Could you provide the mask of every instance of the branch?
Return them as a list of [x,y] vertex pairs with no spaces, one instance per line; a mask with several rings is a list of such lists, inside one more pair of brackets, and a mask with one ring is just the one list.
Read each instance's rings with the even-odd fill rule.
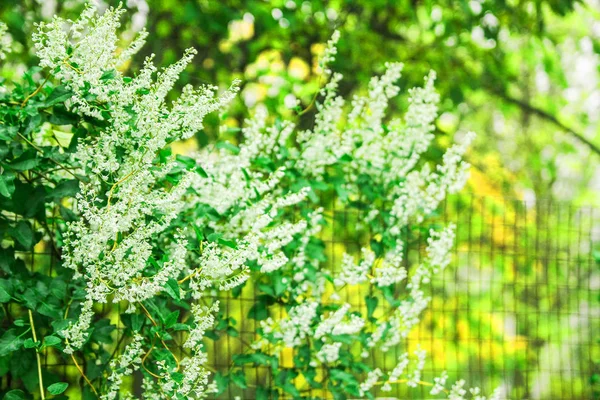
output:
[[[42,377],[41,362],[39,351],[37,347],[35,348],[36,354],[37,364],[37,368],[39,384],[39,389],[41,400],[45,400],[45,393],[43,381]],[[29,317],[34,343],[37,343],[37,338],[32,312],[29,308],[28,310]]]
[[600,155],[600,147],[583,136],[582,134],[567,126],[557,119],[557,117],[522,100],[514,98],[503,92],[492,89],[492,92],[506,101],[510,103],[514,104],[527,111],[538,116],[539,117],[553,123],[555,125],[573,136],[578,140],[590,148],[595,154]]

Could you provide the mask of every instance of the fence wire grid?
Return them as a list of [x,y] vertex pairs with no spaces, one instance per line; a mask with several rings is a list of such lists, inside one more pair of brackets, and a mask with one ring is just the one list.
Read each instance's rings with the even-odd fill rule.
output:
[[[384,370],[392,370],[402,352],[420,345],[428,354],[422,380],[431,381],[446,370],[450,381],[465,379],[469,386],[479,386],[485,394],[500,386],[503,398],[548,400],[599,399],[600,349],[600,210],[543,200],[534,203],[498,198],[463,195],[447,199],[439,209],[411,232],[404,260],[409,273],[423,257],[426,241],[420,232],[453,222],[456,226],[456,237],[451,265],[441,274],[435,275],[425,290],[433,298],[419,324],[401,346],[386,353],[371,351],[369,363]],[[235,298],[228,293],[219,297],[225,316],[236,319],[239,337],[224,336],[217,341],[207,340],[206,347],[212,370],[225,371],[231,366],[233,355],[242,353],[255,340],[258,324],[248,316],[257,294],[255,288],[249,285]],[[339,269],[343,252],[357,255],[369,239],[356,236],[357,213],[333,206],[328,210],[330,226],[321,233],[329,257],[324,268]],[[266,367],[244,367],[249,388],[239,389],[231,385],[218,399],[255,399],[254,385],[268,386],[271,378]],[[77,367],[49,348],[44,355],[44,363],[59,375],[78,375]],[[422,386],[412,389],[398,384],[391,392],[374,393],[379,398],[430,399],[428,388]],[[54,267],[53,248],[45,245],[45,250],[22,254],[22,258],[36,269]],[[371,290],[367,285],[340,294],[355,307],[365,307],[364,298]],[[122,326],[115,317],[115,343],[120,342]],[[139,387],[140,377],[135,375],[128,384]],[[2,379],[2,388],[10,387],[10,376]],[[89,366],[81,360],[83,369],[90,375]],[[290,360],[281,359],[282,367]]]
[[[426,242],[422,233],[433,226],[456,225],[452,262],[443,273],[435,276],[425,290],[433,297],[418,326],[401,346],[384,354],[373,350],[369,358],[371,366],[392,370],[400,354],[419,345],[427,351],[428,357],[422,380],[430,381],[447,370],[450,382],[461,379],[489,394],[499,386],[505,399],[588,399],[599,398],[593,377],[599,372],[600,346],[600,271],[597,260],[600,248],[600,212],[591,207],[579,207],[547,200],[530,203],[510,199],[462,195],[446,200],[436,213],[412,230],[404,259],[409,272],[418,265],[424,254]],[[227,315],[238,321],[241,340],[228,337],[210,345],[211,362],[217,370],[225,370],[232,364],[232,355],[241,353],[255,337],[256,322],[248,317],[256,293],[251,287],[236,298],[228,295],[220,299]],[[356,212],[331,206],[329,228],[323,231],[321,239],[327,244],[328,259],[325,268],[339,269],[343,252],[357,255],[369,239],[356,237],[355,225],[359,223]],[[392,392],[375,392],[380,398],[430,399],[428,387],[409,388],[398,384]],[[371,292],[368,285],[339,293],[352,307],[366,307],[363,298]],[[268,385],[270,378],[266,367],[257,366],[251,373],[246,369],[249,384]],[[242,390],[232,386],[218,398],[254,399],[253,389]],[[285,356],[279,361],[285,366]]]

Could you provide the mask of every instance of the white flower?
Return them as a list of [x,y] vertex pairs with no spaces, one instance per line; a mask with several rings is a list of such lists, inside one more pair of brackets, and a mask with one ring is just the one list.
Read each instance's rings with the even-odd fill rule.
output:
[[333,363],[338,360],[339,356],[339,351],[342,345],[340,342],[336,342],[332,344],[324,344],[316,355],[317,359],[323,363]]

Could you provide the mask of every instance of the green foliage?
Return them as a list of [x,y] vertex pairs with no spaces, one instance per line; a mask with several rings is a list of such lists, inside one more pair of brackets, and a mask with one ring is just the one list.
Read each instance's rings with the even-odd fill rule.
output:
[[[340,91],[344,94],[357,91],[386,60],[411,61],[406,81],[408,86],[419,81],[430,68],[438,70],[441,83],[438,89],[446,100],[442,107],[458,124],[437,123],[438,144],[424,156],[431,161],[439,158],[449,136],[462,126],[489,133],[496,110],[508,121],[521,123],[509,139],[518,144],[508,152],[498,150],[500,141],[493,132],[479,140],[474,163],[498,189],[514,192],[515,179],[541,196],[548,195],[560,174],[556,164],[562,155],[578,155],[582,152],[561,136],[559,142],[545,133],[556,126],[555,118],[567,119],[576,129],[586,124],[583,114],[565,115],[560,112],[564,99],[556,94],[568,85],[562,65],[559,47],[566,39],[554,26],[579,22],[583,17],[572,12],[578,1],[526,2],[486,2],[476,14],[466,2],[430,2],[342,1],[310,3],[310,11],[302,3],[251,1],[202,2],[150,1],[149,30],[158,36],[143,52],[157,54],[159,64],[169,64],[190,45],[198,48],[200,56],[180,82],[229,82],[235,76],[246,80],[242,100],[266,88],[262,82],[282,77],[284,84],[261,101],[274,114],[294,117],[301,128],[312,128],[314,94],[322,84],[320,76],[311,68],[319,54],[315,48],[326,41],[335,27],[341,30],[340,54],[334,68],[347,76]],[[72,155],[82,138],[96,135],[104,126],[101,120],[72,113],[65,103],[73,93],[53,80],[50,72],[32,68],[21,77],[10,66],[2,71],[0,106],[0,233],[6,245],[0,249],[0,298],[3,329],[0,339],[0,376],[18,376],[14,385],[33,393],[37,390],[34,353],[38,350],[57,357],[65,347],[60,332],[76,318],[85,298],[84,285],[58,263],[67,222],[77,220],[72,203],[86,177],[75,174]],[[357,199],[347,193],[343,164],[353,161],[347,154],[319,180],[307,177],[293,165],[293,149],[283,148],[273,158],[257,157],[244,173],[273,172],[286,165],[284,184],[292,193],[309,186],[309,200],[326,204],[336,197],[355,211],[383,205],[382,192],[366,175],[358,177],[364,196]],[[230,385],[247,388],[249,383],[241,367],[262,365],[270,370],[278,388],[257,388],[257,398],[299,397],[294,381],[301,377],[311,389],[322,389],[323,383],[309,362],[309,353],[319,346],[318,342],[298,348],[291,365],[282,366],[278,358],[259,351],[235,356],[233,369],[214,376],[221,393]],[[189,307],[180,295],[189,285],[169,278],[160,298],[143,302],[151,318],[138,314],[120,314],[125,342],[136,332],[176,343],[190,328]],[[95,386],[104,380],[119,344],[113,315],[103,315],[97,319],[81,352],[89,364],[88,377]],[[246,285],[257,289],[256,301],[242,318],[258,322],[297,304],[286,288],[292,276],[277,272],[262,274]],[[14,5],[7,2],[0,5],[0,11],[17,45],[8,61],[32,66],[29,36],[24,29],[27,3]],[[339,365],[330,370],[331,390],[337,398],[359,395],[356,376],[368,372],[369,366],[354,362],[348,349],[342,351]],[[240,102],[222,119],[228,125],[214,147],[236,155],[240,153],[239,125],[248,112]],[[239,244],[206,226],[192,226],[189,247],[197,251],[205,241],[236,250]],[[208,178],[207,172],[191,157],[176,155],[177,167],[158,184],[170,188],[189,170]],[[219,312],[214,329],[205,332],[211,340],[240,337],[236,320]],[[393,293],[400,288],[390,287],[380,296],[365,296],[366,316],[375,322],[375,309],[383,304],[400,305]],[[392,241],[386,236],[383,222],[390,217],[384,213],[370,228],[383,236],[368,239],[379,256]],[[215,142],[219,120],[213,116],[195,136],[201,148]],[[548,96],[531,90],[533,74],[540,67],[550,78],[553,90]],[[59,382],[46,387],[50,394],[90,392],[82,379],[70,384]],[[253,35],[236,40],[230,21],[243,21],[247,12],[253,16]],[[152,363],[160,360],[174,368],[178,361],[165,349],[155,349],[149,357],[148,371],[158,373]],[[327,244],[312,238],[306,249],[309,259],[327,261]],[[496,44],[487,48],[469,34],[482,25],[483,15],[494,14],[499,25],[482,27],[484,41]],[[205,204],[192,210],[196,217],[216,221],[228,218]],[[282,103],[290,93],[309,111],[298,116]],[[500,33],[504,29],[526,44],[516,50],[504,44]],[[48,261],[24,261],[19,252],[49,252]],[[168,260],[157,250],[146,273],[156,272]],[[291,67],[294,57],[309,67],[306,76],[298,76]],[[6,393],[4,399],[22,399],[27,395],[19,388]],[[514,171],[498,166],[497,159],[522,165]],[[283,250],[291,258],[299,247],[296,239]],[[117,70],[105,70],[100,81],[115,80]],[[589,172],[583,170],[579,191],[584,194]],[[60,12],[77,14],[81,9],[66,4]],[[555,152],[548,159],[540,150],[555,144]],[[305,274],[310,281],[317,275],[315,268],[307,265]],[[168,241],[176,230],[190,226],[172,226],[164,236]],[[33,311],[37,342],[27,315],[29,310]],[[281,8],[284,22],[273,17],[272,9]],[[163,164],[171,154],[166,150],[156,156]],[[314,204],[295,210],[303,218]],[[350,338],[340,335],[334,339],[348,345]],[[403,108],[406,100],[401,98],[392,108]],[[489,166],[477,160],[492,160]]]

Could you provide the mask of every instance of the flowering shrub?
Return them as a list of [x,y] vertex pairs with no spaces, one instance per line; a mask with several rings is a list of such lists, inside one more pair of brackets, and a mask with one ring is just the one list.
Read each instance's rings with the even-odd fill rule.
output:
[[[447,195],[462,188],[469,166],[460,159],[474,135],[451,147],[435,170],[419,160],[431,141],[438,99],[433,87],[435,73],[426,76],[424,87],[409,90],[409,106],[403,119],[386,119],[389,100],[397,95],[402,64],[388,64],[384,75],[371,79],[366,96],[355,96],[348,108],[336,90],[342,77],[329,69],[339,34],[330,41],[320,66],[328,82],[322,90],[313,128],[299,132],[292,121],[274,121],[260,107],[244,128],[240,145],[222,141],[192,156],[172,156],[169,145],[202,129],[205,115],[225,109],[237,91],[238,81],[219,94],[216,86],[186,87],[172,104],[165,102],[179,75],[195,55],[191,48],[173,65],[159,71],[148,57],[140,71],[129,77],[121,67],[141,48],[147,35],[144,31],[128,47],[120,48],[118,30],[123,10],[110,8],[101,15],[89,5],[77,21],[55,20],[38,26],[34,39],[40,64],[26,73],[22,82],[3,82],[0,134],[3,156],[0,189],[3,227],[2,274],[0,293],[6,327],[0,339],[0,373],[19,377],[24,385],[6,395],[21,398],[21,388],[44,395],[64,393],[70,383],[42,365],[40,355],[45,353],[71,361],[80,373],[82,389],[72,388],[70,393],[104,399],[133,398],[130,375],[142,376],[142,398],[203,398],[232,384],[245,388],[244,364],[260,364],[269,367],[273,385],[255,388],[257,399],[275,396],[306,397],[306,390],[317,390],[321,397],[372,396],[373,389],[390,390],[393,384],[431,385],[431,394],[447,393],[450,399],[465,399],[464,380],[446,389],[446,373],[430,383],[421,380],[425,351],[403,352],[390,372],[364,362],[369,352],[400,347],[430,300],[421,285],[448,265],[453,238],[453,226],[429,233],[426,259],[409,271],[403,265],[407,228],[429,215]],[[221,335],[237,336],[233,321],[220,312],[216,292],[238,295],[244,285],[253,285],[260,293],[248,316],[261,322],[250,350],[235,356],[232,368],[211,376],[204,343]],[[346,253],[338,272],[324,269],[325,246],[318,236],[331,223],[325,202],[334,196],[341,206],[358,212],[357,234],[371,238],[358,260]],[[18,252],[30,251],[41,239],[50,244],[61,265],[25,265]],[[338,293],[355,285],[371,285],[375,290],[360,308],[340,300]],[[293,367],[279,365],[282,351],[293,353]],[[115,323],[125,327],[115,343]],[[476,388],[469,390],[474,399],[485,399]]]

